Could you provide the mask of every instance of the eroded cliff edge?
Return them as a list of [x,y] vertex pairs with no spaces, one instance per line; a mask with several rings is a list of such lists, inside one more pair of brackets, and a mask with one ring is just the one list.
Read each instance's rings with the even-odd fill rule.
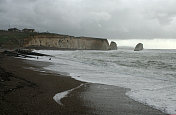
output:
[[51,49],[70,50],[110,50],[110,46],[108,40],[103,38],[82,37],[77,37],[66,35],[57,34],[53,33],[40,33],[34,32],[30,33],[22,32],[16,32],[0,31],[0,47],[3,48],[8,48],[12,49],[17,48],[21,48],[40,49]]
[[83,37],[77,37],[65,35],[53,35],[47,34],[45,35],[35,35],[29,38],[31,39],[25,44],[24,43],[24,47],[29,48],[33,48],[44,49],[48,48],[50,49],[54,49],[77,50],[108,50],[109,46],[108,40],[106,39],[97,38]]

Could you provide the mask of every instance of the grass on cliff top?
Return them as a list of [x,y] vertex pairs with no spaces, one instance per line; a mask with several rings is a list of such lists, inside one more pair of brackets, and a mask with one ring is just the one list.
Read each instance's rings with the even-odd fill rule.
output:
[[12,32],[4,31],[0,31],[0,44],[7,43],[5,42],[11,41],[24,40],[22,39],[29,38],[30,36],[39,35],[58,35],[60,34],[50,33],[44,33],[30,32]]
[[32,33],[18,32],[12,32],[4,31],[0,31],[0,47],[4,48],[19,47],[23,46],[23,45],[25,38],[29,38],[31,36],[36,34],[37,33]]
[[59,34],[51,33],[45,33],[29,32],[11,32],[3,30],[0,30],[0,47],[8,47],[6,48],[11,47],[19,47],[23,46],[23,45],[27,39],[31,37],[31,36],[40,35],[57,35]]
[[7,32],[0,32],[0,43],[4,43],[12,40],[12,41],[20,39],[23,39],[32,36],[30,35],[34,35],[36,33],[31,33],[17,32],[9,32],[5,31]]

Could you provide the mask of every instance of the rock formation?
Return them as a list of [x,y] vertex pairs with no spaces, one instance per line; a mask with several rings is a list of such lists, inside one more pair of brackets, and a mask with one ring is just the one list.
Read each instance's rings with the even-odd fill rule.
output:
[[109,50],[117,50],[117,44],[113,41],[111,41],[110,45]]
[[139,51],[143,50],[143,44],[142,43],[138,43],[135,48],[134,51]]
[[57,34],[58,35],[39,35],[33,36],[30,40],[26,42],[25,47],[32,47],[36,49],[36,48],[41,49],[53,49],[70,50],[108,50],[109,48],[109,44],[107,40],[107,39],[98,38],[82,37],[77,37],[65,35],[61,35]]
[[53,33],[46,33],[28,32],[20,32],[2,31],[0,29],[0,35],[1,39],[0,42],[0,46],[1,48],[14,49],[44,49],[63,50],[108,50],[112,49],[113,50],[117,49],[116,47],[116,43],[112,42],[110,47],[108,40],[103,38],[82,37],[77,37],[66,35],[57,34]]

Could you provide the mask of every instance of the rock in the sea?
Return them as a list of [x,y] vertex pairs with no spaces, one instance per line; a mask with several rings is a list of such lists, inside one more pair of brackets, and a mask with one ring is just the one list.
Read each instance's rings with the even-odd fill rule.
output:
[[139,51],[143,50],[143,44],[142,43],[138,43],[135,48],[134,51]]
[[113,41],[111,41],[110,46],[110,48],[108,49],[113,50],[117,50],[117,44]]

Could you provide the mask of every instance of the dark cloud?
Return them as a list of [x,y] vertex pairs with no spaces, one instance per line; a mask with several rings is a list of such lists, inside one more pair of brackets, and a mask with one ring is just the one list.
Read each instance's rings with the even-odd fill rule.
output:
[[137,39],[168,38],[176,38],[176,6],[175,8],[176,1],[174,0],[126,0],[0,0],[0,28],[8,28],[8,25],[15,26],[21,28],[26,27],[31,28],[35,28],[39,31],[47,31],[60,33],[78,36],[86,36],[101,37],[121,39]]

